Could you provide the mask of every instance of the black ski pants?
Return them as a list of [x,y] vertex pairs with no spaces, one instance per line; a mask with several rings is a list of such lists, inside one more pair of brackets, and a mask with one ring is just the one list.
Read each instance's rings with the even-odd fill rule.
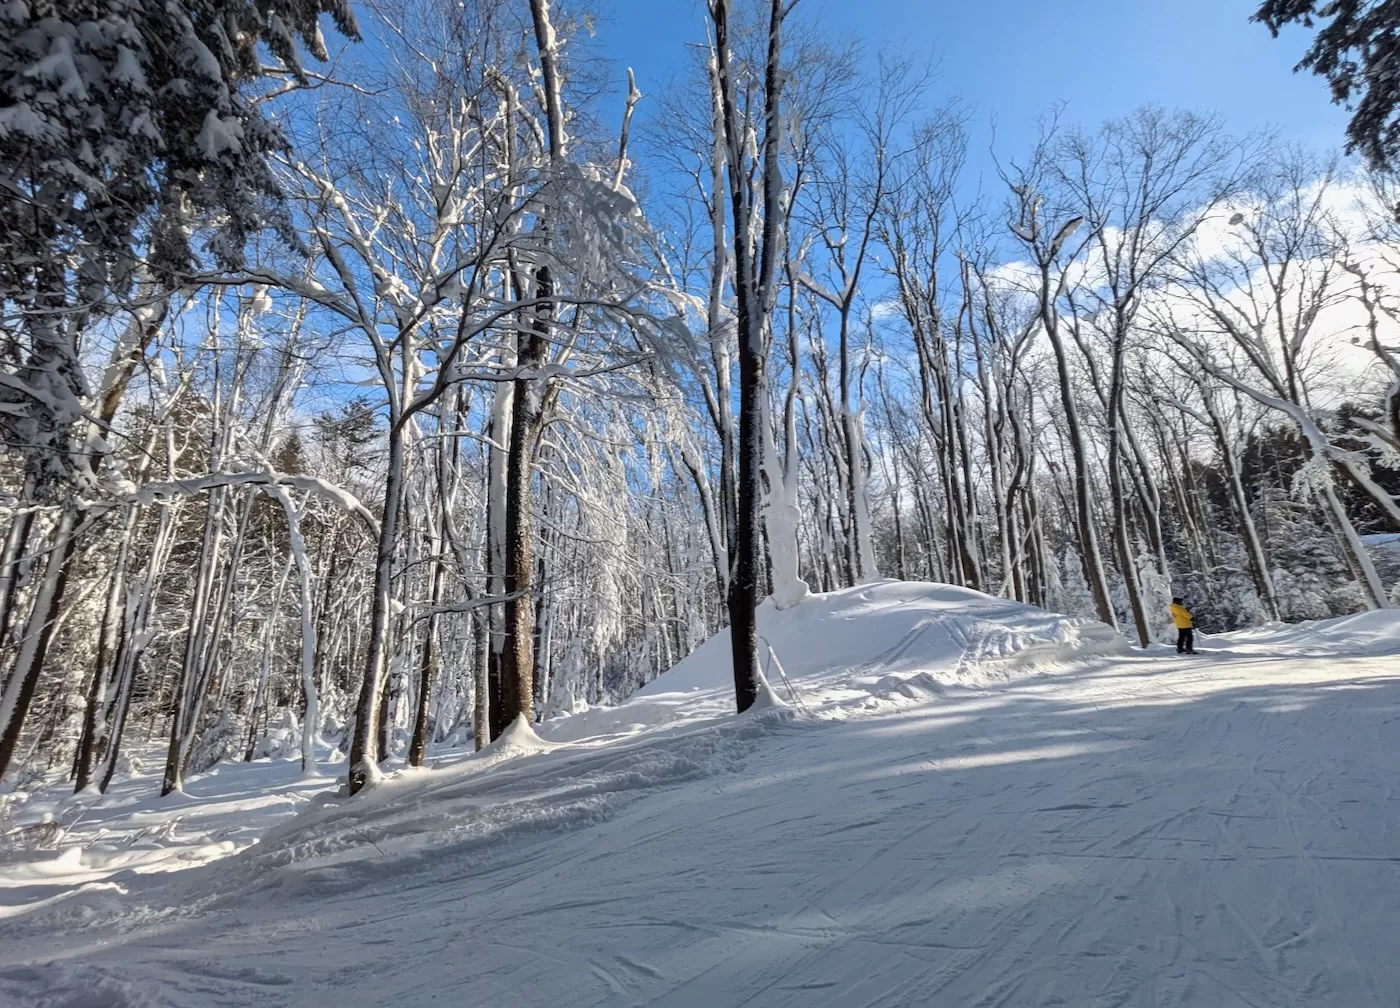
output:
[[1192,628],[1178,628],[1178,633],[1176,649],[1180,653],[1194,652],[1194,632]]

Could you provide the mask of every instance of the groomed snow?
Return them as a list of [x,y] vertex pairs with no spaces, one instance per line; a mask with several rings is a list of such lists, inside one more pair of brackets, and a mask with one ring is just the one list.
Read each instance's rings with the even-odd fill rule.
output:
[[[373,1005],[1140,1006],[1393,1006],[1399,998],[1400,791],[1393,772],[1400,741],[1400,615],[1389,612],[1204,639],[1199,658],[1130,650],[1104,628],[947,587],[882,582],[763,615],[762,628],[788,675],[768,674],[781,704],[738,717],[724,713],[728,642],[716,639],[626,704],[516,732],[505,747],[393,778],[353,801],[308,793],[287,761],[228,767],[191,783],[189,803],[166,811],[189,822],[200,805],[256,800],[259,774],[286,800],[266,812],[250,806],[228,845],[241,853],[175,872],[171,860],[96,880],[69,872],[88,855],[76,847],[0,866],[0,904],[0,1004],[42,1008]],[[121,810],[95,807],[69,837],[80,839]],[[200,820],[202,846],[218,841],[217,816]]]

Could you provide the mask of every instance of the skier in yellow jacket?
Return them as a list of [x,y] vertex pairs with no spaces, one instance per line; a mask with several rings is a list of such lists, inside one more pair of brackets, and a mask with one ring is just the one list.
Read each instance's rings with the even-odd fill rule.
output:
[[1178,653],[1196,654],[1194,647],[1194,621],[1192,613],[1185,607],[1181,598],[1173,597],[1170,607],[1170,612],[1178,632],[1176,649]]

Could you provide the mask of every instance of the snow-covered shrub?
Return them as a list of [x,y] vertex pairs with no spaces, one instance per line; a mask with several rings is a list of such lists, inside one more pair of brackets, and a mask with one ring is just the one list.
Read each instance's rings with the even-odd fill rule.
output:
[[274,759],[298,757],[300,753],[301,732],[297,717],[289,710],[283,710],[269,725],[266,731],[253,742],[252,759],[267,758]]
[[239,748],[240,721],[232,711],[227,709],[220,712],[204,730],[190,751],[188,772],[196,774],[205,772],[221,761],[232,757]]
[[115,771],[116,775],[125,777],[140,776],[145,772],[144,762],[138,754],[123,750],[117,757]]
[[67,829],[60,823],[50,820],[15,827],[7,831],[0,832],[0,860],[4,859],[9,852],[31,850],[48,850],[58,847],[67,833]]
[[1330,615],[1343,615],[1362,611],[1368,608],[1366,590],[1362,584],[1356,581],[1350,581],[1339,584],[1333,585],[1327,595],[1328,604],[1331,611]]
[[1065,548],[1058,571],[1058,584],[1053,577],[1047,594],[1048,610],[1068,615],[1093,618],[1097,616],[1097,609],[1083,573],[1082,561],[1078,552],[1071,546]]
[[1272,573],[1280,611],[1280,617],[1287,622],[1326,618],[1333,615],[1330,597],[1330,587],[1326,578],[1313,571],[1301,570],[1297,571],[1279,568]]
[[1189,600],[1198,626],[1210,633],[1227,632],[1265,623],[1267,618],[1252,577],[1246,571],[1232,567],[1215,570],[1212,582],[1215,591],[1210,595]]

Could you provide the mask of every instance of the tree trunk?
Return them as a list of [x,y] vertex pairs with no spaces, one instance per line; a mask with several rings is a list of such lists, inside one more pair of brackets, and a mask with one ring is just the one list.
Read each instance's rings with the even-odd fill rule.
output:
[[1268,561],[1258,533],[1240,475],[1236,452],[1214,402],[1214,396],[1203,386],[1202,391],[1205,405],[1219,449],[1222,467],[1240,522],[1240,526],[1255,583],[1267,615],[1271,620],[1279,620],[1281,613]]
[[107,695],[115,668],[114,660],[118,646],[119,624],[124,621],[123,604],[125,593],[125,578],[131,537],[137,510],[134,506],[127,508],[118,555],[112,570],[99,633],[98,648],[84,708],[83,724],[74,760],[75,794],[83,791],[91,784],[95,750],[102,728],[102,718],[107,706]]
[[378,763],[381,757],[377,734],[381,713],[381,694],[387,671],[390,645],[391,601],[405,465],[405,432],[400,424],[390,423],[383,519],[380,526],[370,612],[368,649],[358,702],[349,758],[348,791],[352,796],[379,777]]
[[779,116],[782,3],[771,0],[764,88],[765,133],[761,159],[764,206],[762,262],[756,265],[751,244],[754,224],[753,193],[747,184],[746,132],[741,125],[731,66],[729,0],[712,0],[711,13],[715,29],[715,63],[723,121],[734,248],[737,341],[739,357],[740,402],[736,518],[728,606],[737,710],[745,711],[756,701],[760,679],[756,619],[760,555],[760,487],[766,402],[765,361],[765,300],[778,252],[781,122]]
[[[414,767],[424,766],[428,736],[428,716],[437,622],[436,612],[430,612],[426,620],[419,672],[418,693],[413,733],[409,751],[408,765]],[[440,602],[441,576],[441,564],[434,559],[431,563],[429,599],[430,610],[435,610]],[[430,548],[436,548],[440,545],[430,539]]]
[[26,716],[48,653],[69,574],[69,562],[76,549],[76,529],[79,513],[71,504],[62,509],[51,539],[51,546],[43,577],[35,593],[30,618],[25,628],[11,674],[0,697],[0,780],[7,773],[18,744]]
[[1117,628],[1117,620],[1112,607],[1092,510],[1090,476],[1087,454],[1065,348],[1053,306],[1049,265],[1047,261],[1041,267],[1040,316],[1052,346],[1074,470],[1075,511],[1085,576],[1093,596],[1099,620]]
[[552,314],[547,300],[554,294],[549,268],[541,265],[536,272],[535,294],[540,303],[517,362],[523,376],[514,381],[510,440],[506,469],[504,590],[506,595],[504,640],[501,669],[501,695],[492,708],[492,738],[498,737],[518,717],[534,720],[534,597],[534,538],[532,516],[532,460],[539,433],[540,414],[533,386],[539,380],[535,374],[544,364],[548,348],[547,333]]
[[316,616],[313,600],[313,575],[305,540],[301,530],[300,515],[287,490],[279,485],[269,485],[268,490],[281,506],[287,521],[291,554],[298,573],[299,599],[301,630],[300,669],[303,694],[302,753],[302,772],[304,776],[316,776],[315,743],[319,729],[319,699],[316,685],[315,668],[317,648]]
[[1151,642],[1151,635],[1143,602],[1128,525],[1128,509],[1122,468],[1123,402],[1125,380],[1124,361],[1127,333],[1121,329],[1114,333],[1112,366],[1107,411],[1109,431],[1106,462],[1108,469],[1114,540],[1118,555],[1121,576],[1123,580],[1140,647],[1147,648]]

